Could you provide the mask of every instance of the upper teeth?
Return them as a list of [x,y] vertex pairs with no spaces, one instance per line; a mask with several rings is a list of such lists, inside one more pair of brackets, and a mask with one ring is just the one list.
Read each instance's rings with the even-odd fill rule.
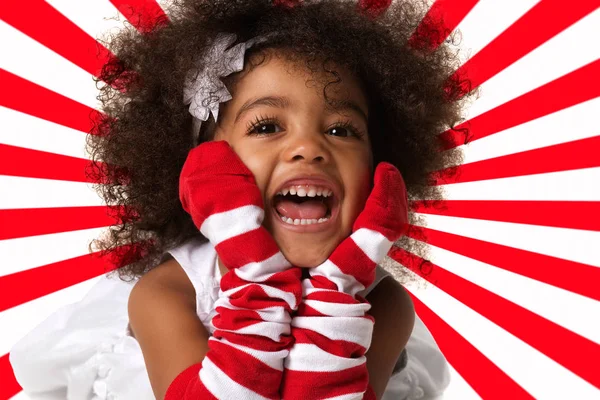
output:
[[333,192],[328,189],[316,186],[310,185],[294,185],[283,189],[276,195],[287,195],[288,193],[292,195],[296,195],[300,197],[304,197],[306,196],[311,197],[320,196],[327,197],[331,196]]

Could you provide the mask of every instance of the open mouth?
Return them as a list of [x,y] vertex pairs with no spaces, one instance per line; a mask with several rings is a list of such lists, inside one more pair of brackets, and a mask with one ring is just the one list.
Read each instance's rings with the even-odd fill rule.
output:
[[274,209],[281,220],[285,223],[292,225],[313,225],[325,223],[331,218],[335,203],[335,197],[331,189],[313,185],[293,185],[282,189],[282,190],[276,194],[272,202]]

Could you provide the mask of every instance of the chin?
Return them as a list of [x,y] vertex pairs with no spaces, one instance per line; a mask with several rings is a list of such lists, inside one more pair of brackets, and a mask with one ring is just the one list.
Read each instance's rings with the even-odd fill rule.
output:
[[278,238],[276,235],[275,240],[283,255],[292,265],[303,268],[311,268],[319,266],[326,261],[336,247],[337,243],[333,240],[329,243],[325,243],[321,240],[317,241],[311,239],[307,237],[303,238]]
[[316,267],[320,265],[325,261],[326,261],[327,257],[314,257],[316,256],[302,254],[297,256],[292,254],[293,255],[286,254],[286,252],[282,251],[283,254],[288,261],[293,265],[302,268],[312,268]]

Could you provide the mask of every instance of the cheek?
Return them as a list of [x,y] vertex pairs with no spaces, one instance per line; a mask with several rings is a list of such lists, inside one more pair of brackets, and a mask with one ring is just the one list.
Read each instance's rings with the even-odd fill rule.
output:
[[262,151],[257,151],[246,148],[238,150],[234,148],[234,149],[242,161],[252,173],[260,190],[264,195],[270,178],[272,168],[271,167],[270,157]]
[[367,161],[363,165],[358,165],[347,173],[345,181],[346,193],[346,199],[348,210],[347,223],[352,224],[356,218],[364,208],[367,199],[371,191],[371,170]]

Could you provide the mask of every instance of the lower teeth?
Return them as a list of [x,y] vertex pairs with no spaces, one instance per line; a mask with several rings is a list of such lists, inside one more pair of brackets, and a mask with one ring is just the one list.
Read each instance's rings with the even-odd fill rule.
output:
[[291,225],[306,225],[322,223],[328,221],[329,218],[311,219],[292,219],[284,216],[280,216],[282,221]]

